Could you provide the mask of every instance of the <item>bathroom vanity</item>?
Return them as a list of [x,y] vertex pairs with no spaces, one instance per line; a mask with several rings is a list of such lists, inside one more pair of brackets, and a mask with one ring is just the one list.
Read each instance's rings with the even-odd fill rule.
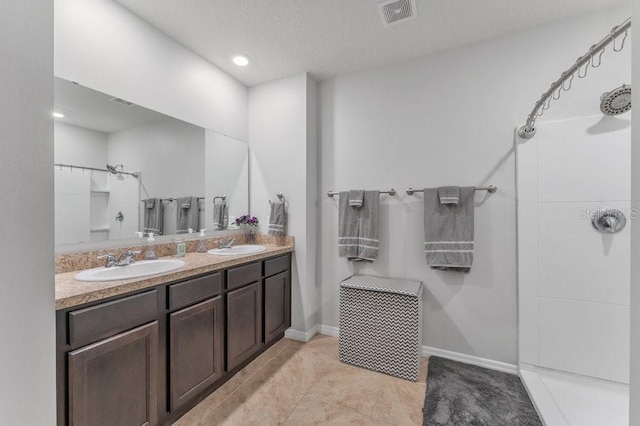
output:
[[190,252],[185,259],[186,265],[178,271],[154,277],[108,284],[74,282],[71,273],[56,275],[57,407],[57,425],[112,424],[154,425],[171,423],[216,389],[257,356],[283,336],[291,321],[290,284],[292,246],[271,247],[258,255],[230,259]]

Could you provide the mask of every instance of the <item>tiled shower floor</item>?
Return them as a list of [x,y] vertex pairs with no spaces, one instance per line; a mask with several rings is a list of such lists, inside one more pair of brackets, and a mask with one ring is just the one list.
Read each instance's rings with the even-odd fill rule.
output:
[[338,338],[318,335],[306,343],[283,339],[270,348],[175,423],[180,426],[227,425],[328,424],[369,425],[422,425],[422,409],[426,390],[427,358],[422,358],[419,381],[412,382],[344,364],[338,360]]

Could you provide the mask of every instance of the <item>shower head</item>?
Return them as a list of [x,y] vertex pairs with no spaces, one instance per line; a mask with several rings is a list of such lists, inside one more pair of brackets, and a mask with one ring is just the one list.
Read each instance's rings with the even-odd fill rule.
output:
[[113,166],[108,164],[106,166],[107,170],[113,174],[117,174],[119,173],[117,169],[119,167],[120,167],[122,171],[123,167],[123,165],[121,164]]
[[631,85],[623,85],[609,92],[604,93],[601,97],[600,110],[606,115],[618,115],[628,111],[631,109]]

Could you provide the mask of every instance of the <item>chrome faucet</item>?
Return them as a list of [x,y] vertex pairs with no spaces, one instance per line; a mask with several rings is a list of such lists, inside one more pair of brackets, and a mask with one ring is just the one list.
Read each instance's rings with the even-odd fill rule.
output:
[[101,259],[106,258],[105,267],[105,268],[109,268],[117,266],[118,261],[117,263],[114,253],[109,253],[105,255],[98,256],[97,259]]
[[126,266],[135,263],[135,255],[140,253],[140,251],[134,251],[128,250],[123,253],[122,253],[118,259],[116,267],[117,266]]
[[235,242],[235,240],[234,238],[230,238],[225,242],[219,240],[217,243],[218,249],[229,248],[231,248]]

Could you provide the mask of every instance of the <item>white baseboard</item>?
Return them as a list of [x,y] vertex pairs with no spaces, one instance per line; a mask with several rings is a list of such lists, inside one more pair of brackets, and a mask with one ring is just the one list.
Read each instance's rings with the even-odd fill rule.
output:
[[339,337],[339,329],[340,328],[331,326],[323,325],[319,325],[318,327],[320,335],[321,334],[322,334],[334,337]]
[[285,330],[285,338],[287,338],[304,342],[308,342],[314,335],[318,333],[318,325],[314,325],[311,329],[305,332],[291,328]]
[[436,356],[482,367],[494,370],[514,374],[518,374],[518,369],[516,365],[506,363],[456,352],[426,346],[422,346],[422,352],[423,356]]
[[[422,356],[429,356],[433,355],[449,359],[490,369],[514,374],[518,374],[518,369],[516,365],[510,364],[488,359],[460,353],[426,346],[421,346]],[[339,329],[340,328],[321,324],[316,326],[318,333],[335,337],[339,337]]]

